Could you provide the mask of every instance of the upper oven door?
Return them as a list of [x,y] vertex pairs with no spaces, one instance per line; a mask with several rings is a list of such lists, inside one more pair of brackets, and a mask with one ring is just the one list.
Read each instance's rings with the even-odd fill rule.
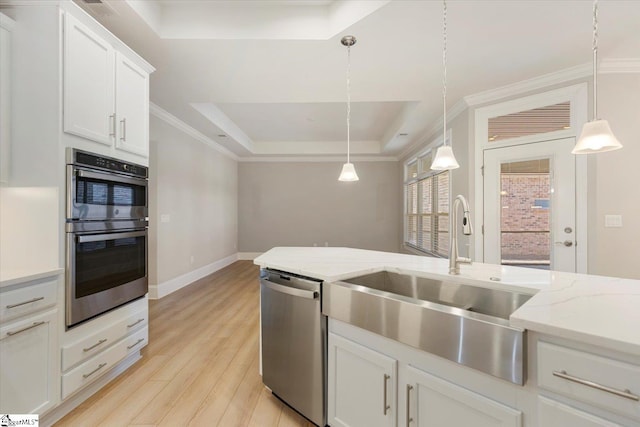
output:
[[130,176],[95,170],[72,165],[67,165],[67,220],[109,220],[130,219],[141,220],[146,219],[148,215],[147,202],[148,198],[147,191],[147,180]]

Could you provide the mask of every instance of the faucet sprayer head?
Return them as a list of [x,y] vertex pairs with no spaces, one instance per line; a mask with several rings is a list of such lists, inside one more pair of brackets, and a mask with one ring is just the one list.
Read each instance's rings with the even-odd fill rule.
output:
[[468,210],[465,210],[463,213],[462,226],[463,224],[463,234],[466,235],[470,235],[474,232],[473,231],[470,219],[470,214]]

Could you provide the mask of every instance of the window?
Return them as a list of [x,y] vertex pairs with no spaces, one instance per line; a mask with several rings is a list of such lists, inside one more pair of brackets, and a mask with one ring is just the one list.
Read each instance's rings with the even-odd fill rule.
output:
[[406,204],[405,227],[405,244],[411,247],[432,255],[447,257],[449,248],[449,212],[450,198],[449,171],[430,171],[431,151],[406,164],[405,185]]

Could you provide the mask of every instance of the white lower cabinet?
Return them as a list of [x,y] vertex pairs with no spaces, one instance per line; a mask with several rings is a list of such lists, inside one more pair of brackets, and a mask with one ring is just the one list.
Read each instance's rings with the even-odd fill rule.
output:
[[356,427],[395,426],[397,422],[397,406],[396,402],[397,378],[397,361],[387,356],[334,334],[330,333],[328,341],[328,423],[334,427]]
[[619,427],[620,425],[564,404],[548,398],[540,396],[538,399],[538,418],[540,426],[549,427]]
[[406,366],[404,378],[406,382],[404,386],[406,409],[404,416],[405,426],[436,427],[466,426],[483,427],[492,427],[503,426],[518,427],[522,425],[522,413],[514,409],[474,392],[410,366]]
[[145,325],[145,327],[134,333],[91,358],[75,368],[63,374],[62,379],[62,398],[64,399],[77,390],[89,384],[107,372],[120,361],[125,358],[128,354],[138,351],[145,346],[148,340],[148,329]]
[[31,413],[42,413],[57,404],[59,392],[57,388],[58,383],[52,373],[56,371],[54,364],[57,359],[53,356],[57,350],[56,330],[57,326],[57,309],[34,315],[3,325],[0,329],[0,363],[2,367],[0,371],[0,413],[26,414]]

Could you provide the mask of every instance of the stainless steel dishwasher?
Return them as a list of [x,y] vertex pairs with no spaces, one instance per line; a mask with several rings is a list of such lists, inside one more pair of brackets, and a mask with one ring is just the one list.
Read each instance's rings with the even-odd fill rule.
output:
[[327,318],[321,313],[321,302],[322,282],[318,280],[269,269],[262,269],[260,274],[261,292],[261,319],[263,382],[276,396],[315,424],[324,427],[326,423],[326,402]]

